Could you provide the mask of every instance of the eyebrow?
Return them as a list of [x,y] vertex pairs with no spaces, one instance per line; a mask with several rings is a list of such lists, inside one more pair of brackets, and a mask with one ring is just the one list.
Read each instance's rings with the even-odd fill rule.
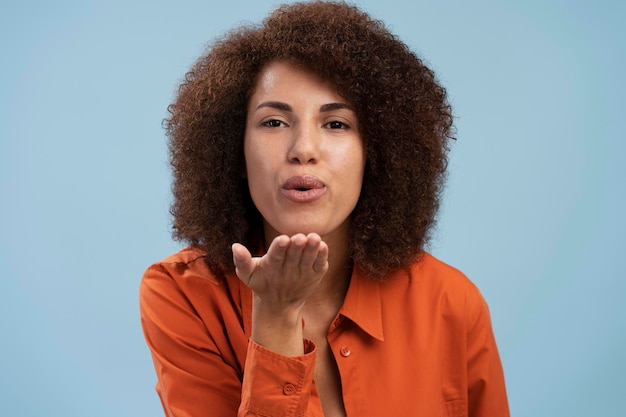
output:
[[268,102],[263,102],[259,104],[256,108],[257,110],[264,107],[268,107],[290,112],[293,111],[291,106],[285,103],[276,101],[266,101]]
[[[279,110],[291,112],[293,111],[292,107],[288,104],[283,102],[275,101],[267,101],[259,104],[256,108],[257,110],[264,107],[268,107],[273,108]],[[320,108],[320,112],[326,112],[343,109],[353,110],[353,108],[347,104],[343,103],[329,103],[321,106]]]
[[353,108],[347,104],[343,103],[327,103],[329,104],[325,104],[320,107],[320,112],[325,112],[343,109],[353,110]]

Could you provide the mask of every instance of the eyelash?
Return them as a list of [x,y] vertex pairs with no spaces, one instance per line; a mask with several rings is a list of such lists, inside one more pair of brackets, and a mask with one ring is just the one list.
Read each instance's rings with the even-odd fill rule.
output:
[[[351,126],[343,122],[334,120],[323,125],[324,127],[328,127],[330,129],[347,129]],[[286,124],[283,121],[275,119],[271,119],[263,122],[262,125],[266,127],[275,128],[282,127]]]
[[283,121],[275,119],[271,119],[271,120],[264,121],[262,124],[262,126],[273,128],[276,128],[281,127],[286,124]]
[[[334,120],[336,121],[327,122],[324,126],[328,126],[331,129],[348,129],[350,126],[343,122]],[[332,127],[332,125],[340,125],[338,126]]]

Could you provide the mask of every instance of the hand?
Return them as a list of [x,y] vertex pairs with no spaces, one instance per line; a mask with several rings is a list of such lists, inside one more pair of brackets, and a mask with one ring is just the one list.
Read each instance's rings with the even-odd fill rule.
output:
[[255,299],[259,299],[267,308],[278,311],[292,307],[301,307],[308,296],[312,293],[328,270],[328,247],[317,234],[313,233],[308,235],[298,234],[291,237],[280,235],[273,240],[266,254],[261,257],[252,257],[250,253],[243,245],[236,243],[232,245],[233,257],[237,275],[255,294]]
[[232,245],[233,257],[237,275],[253,292],[252,325],[251,337],[256,342],[268,349],[287,356],[297,356],[303,354],[302,312],[305,301],[318,285],[328,270],[328,245],[316,234],[312,233],[308,235],[298,234],[290,237],[283,235],[274,238],[265,256],[253,258],[248,250],[243,245],[236,243]]

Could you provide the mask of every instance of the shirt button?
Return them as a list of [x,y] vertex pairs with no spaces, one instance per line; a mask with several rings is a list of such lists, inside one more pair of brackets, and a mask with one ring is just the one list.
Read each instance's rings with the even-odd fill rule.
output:
[[296,390],[294,385],[290,383],[288,383],[283,386],[283,394],[289,396],[294,394]]
[[350,348],[346,346],[342,346],[344,347],[341,347],[340,352],[341,356],[346,357],[350,356],[351,352]]

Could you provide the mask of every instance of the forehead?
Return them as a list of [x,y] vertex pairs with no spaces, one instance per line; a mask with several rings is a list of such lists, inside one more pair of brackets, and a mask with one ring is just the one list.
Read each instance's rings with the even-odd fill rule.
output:
[[330,100],[334,102],[348,102],[342,96],[335,85],[329,81],[323,79],[318,75],[307,68],[290,63],[281,61],[274,61],[264,67],[259,73],[251,93],[250,102],[272,98],[273,99],[307,99],[308,101],[325,100]]

